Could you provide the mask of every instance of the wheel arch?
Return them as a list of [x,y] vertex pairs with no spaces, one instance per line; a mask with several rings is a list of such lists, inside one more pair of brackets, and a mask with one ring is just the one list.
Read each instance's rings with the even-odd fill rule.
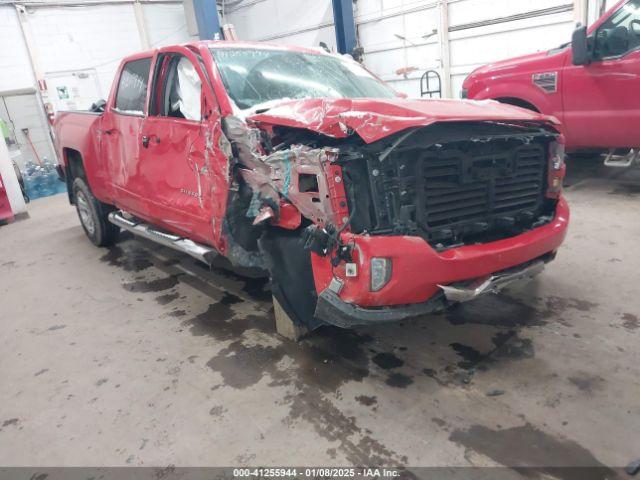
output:
[[515,97],[498,97],[494,99],[501,103],[502,103],[523,108],[534,111],[540,113],[542,112],[537,106],[530,102],[521,98]]
[[65,168],[65,177],[68,193],[69,200],[71,204],[75,204],[75,200],[73,190],[73,183],[76,178],[82,178],[88,183],[83,161],[83,157],[80,151],[67,147],[63,147],[63,153],[66,167]]

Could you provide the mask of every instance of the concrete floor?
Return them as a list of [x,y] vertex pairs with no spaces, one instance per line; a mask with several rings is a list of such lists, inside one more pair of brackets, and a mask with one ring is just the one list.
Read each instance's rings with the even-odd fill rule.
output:
[[[112,250],[97,249],[85,238],[75,213],[63,195],[29,204],[31,219],[0,227],[0,465],[207,465],[372,465],[445,466],[526,465],[543,473],[548,466],[623,466],[640,456],[640,313],[638,240],[640,235],[640,171],[607,171],[587,161],[573,166],[567,195],[573,210],[571,232],[556,261],[533,283],[500,296],[488,297],[445,314],[387,326],[346,331],[327,329],[297,345],[277,337],[264,281],[248,279],[218,268],[210,273],[186,257],[129,237]],[[601,478],[588,474],[576,478]]]

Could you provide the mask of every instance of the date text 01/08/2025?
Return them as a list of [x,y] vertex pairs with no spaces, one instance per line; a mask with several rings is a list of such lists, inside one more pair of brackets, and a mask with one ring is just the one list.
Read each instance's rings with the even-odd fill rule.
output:
[[384,478],[397,478],[401,477],[401,471],[397,469],[379,468],[305,468],[301,469],[297,468],[237,468],[232,471],[235,478],[250,477],[277,478],[361,478],[369,479]]

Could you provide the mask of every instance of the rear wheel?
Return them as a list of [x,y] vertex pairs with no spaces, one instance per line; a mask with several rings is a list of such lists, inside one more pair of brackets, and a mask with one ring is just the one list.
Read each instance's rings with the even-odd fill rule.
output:
[[88,238],[97,246],[109,246],[113,244],[117,241],[120,229],[108,221],[108,215],[112,209],[111,207],[98,201],[93,195],[89,187],[83,178],[77,177],[73,183],[73,191],[77,212],[82,226]]

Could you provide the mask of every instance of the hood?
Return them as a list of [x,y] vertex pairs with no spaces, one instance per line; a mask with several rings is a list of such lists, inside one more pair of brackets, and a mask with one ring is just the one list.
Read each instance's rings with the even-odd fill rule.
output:
[[481,67],[473,71],[470,76],[475,76],[487,74],[496,75],[500,75],[504,73],[508,73],[508,71],[515,67],[522,69],[523,64],[536,62],[545,59],[549,56],[549,52],[545,51],[544,52],[540,52],[517,57],[492,63]]
[[302,128],[336,138],[345,138],[356,132],[366,143],[371,143],[411,127],[427,126],[439,122],[498,121],[529,122],[531,121],[558,124],[555,118],[493,101],[480,101],[399,99],[309,99],[284,101],[263,112],[248,116],[247,119],[260,124]]

